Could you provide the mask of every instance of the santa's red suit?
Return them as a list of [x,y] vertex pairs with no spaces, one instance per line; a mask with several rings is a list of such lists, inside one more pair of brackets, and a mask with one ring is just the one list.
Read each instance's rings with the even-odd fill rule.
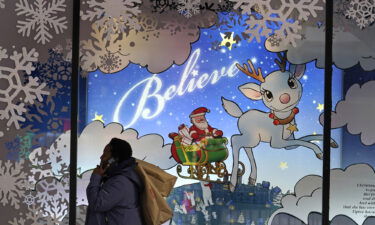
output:
[[[212,127],[209,124],[206,129],[202,129],[198,128],[195,124],[189,128],[189,132],[190,136],[193,140],[193,142],[198,142],[204,138],[208,136],[211,137],[218,137],[223,135],[223,133],[222,131]],[[196,109],[190,114],[190,118],[194,119],[192,118],[199,116],[203,116],[210,111],[206,108],[204,107],[200,107]]]
[[189,131],[191,138],[192,136],[193,141],[199,141],[207,136],[215,137],[220,136],[222,136],[222,131],[215,129],[217,128],[212,128],[209,124],[208,127],[204,130],[202,130],[198,128],[194,125],[190,127]]

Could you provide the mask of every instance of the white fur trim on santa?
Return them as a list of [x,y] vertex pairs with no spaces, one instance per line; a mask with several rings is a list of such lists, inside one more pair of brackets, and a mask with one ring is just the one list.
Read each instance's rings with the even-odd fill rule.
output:
[[199,114],[194,114],[188,116],[191,118],[193,118],[199,116],[207,114],[205,113],[197,113]]

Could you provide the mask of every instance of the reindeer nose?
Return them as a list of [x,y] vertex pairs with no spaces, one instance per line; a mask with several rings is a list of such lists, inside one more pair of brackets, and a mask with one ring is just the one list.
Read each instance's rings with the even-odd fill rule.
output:
[[279,99],[282,104],[286,104],[289,103],[290,99],[290,95],[286,93],[282,94],[279,98]]

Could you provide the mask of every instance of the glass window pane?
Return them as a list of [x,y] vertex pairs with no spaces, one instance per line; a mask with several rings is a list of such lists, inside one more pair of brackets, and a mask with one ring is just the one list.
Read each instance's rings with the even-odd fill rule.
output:
[[373,163],[375,146],[374,135],[375,125],[372,121],[372,116],[375,111],[375,107],[373,99],[374,93],[375,65],[374,57],[375,53],[372,39],[375,35],[372,16],[373,12],[373,1],[338,1],[334,6],[334,25],[333,58],[335,65],[341,72],[342,85],[333,85],[333,89],[342,91],[342,98],[335,98],[333,103],[332,124],[333,132],[340,132],[342,136],[341,154],[331,160],[342,162],[331,171],[331,201],[330,218],[333,224],[374,224],[374,206],[374,178]]
[[71,1],[59,0],[52,1],[42,0],[37,1],[18,0],[14,1],[0,1],[0,28],[2,32],[0,40],[0,203],[1,224],[61,224],[68,212],[69,196],[70,124],[71,60],[71,48],[72,6]]

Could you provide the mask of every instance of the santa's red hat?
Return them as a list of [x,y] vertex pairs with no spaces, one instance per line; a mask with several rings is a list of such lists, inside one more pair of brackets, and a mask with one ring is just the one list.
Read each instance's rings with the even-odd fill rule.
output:
[[204,115],[209,112],[211,111],[204,107],[200,107],[192,111],[192,113],[188,116],[191,118],[198,116]]

